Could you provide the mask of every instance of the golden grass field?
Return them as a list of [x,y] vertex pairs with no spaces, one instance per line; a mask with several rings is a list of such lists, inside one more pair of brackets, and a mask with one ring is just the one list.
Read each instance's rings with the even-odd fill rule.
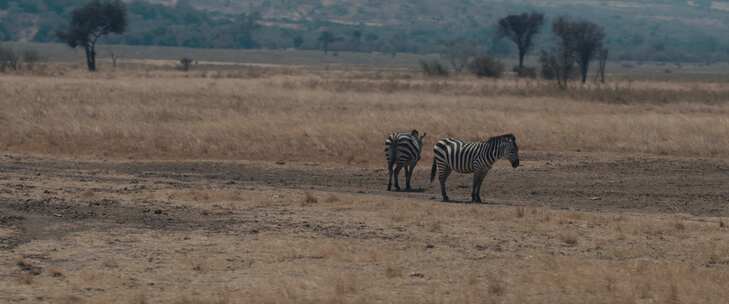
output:
[[[477,79],[467,76],[427,79],[408,69],[258,65],[218,68],[207,66],[186,73],[170,69],[167,61],[90,74],[61,64],[30,72],[0,75],[0,286],[0,303],[616,303],[726,303],[729,295],[729,89],[722,81],[649,80],[619,81],[562,91],[543,81]],[[439,203],[438,188],[427,184],[433,142],[446,135],[476,140],[507,132],[518,136],[524,166],[516,170],[498,165],[485,181],[485,205]],[[421,193],[387,193],[382,142],[390,131],[415,129],[428,133],[423,157],[414,180]],[[449,180],[454,198],[467,198],[468,176]]]
[[[400,73],[339,71],[306,73],[298,69],[257,68],[254,72],[218,72],[204,73],[160,72],[102,73],[90,75],[78,72],[62,77],[0,76],[1,113],[0,120],[0,147],[7,151],[102,158],[291,160],[342,163],[381,164],[382,137],[389,132],[416,128],[428,133],[431,141],[444,136],[456,136],[475,140],[506,132],[516,133],[524,149],[546,151],[601,151],[708,157],[729,156],[729,89],[722,83],[695,83],[655,82],[621,83],[562,92],[548,83],[507,80],[492,81],[464,78],[447,80],[414,78]],[[347,145],[338,144],[345,137]]]

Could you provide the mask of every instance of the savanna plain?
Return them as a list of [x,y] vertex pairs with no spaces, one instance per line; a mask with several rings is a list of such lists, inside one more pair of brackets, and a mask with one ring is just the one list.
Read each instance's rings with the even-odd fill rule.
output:
[[[507,78],[495,80],[458,75],[431,79],[406,66],[197,64],[190,72],[176,71],[170,60],[122,62],[115,70],[105,62],[99,73],[86,73],[75,65],[52,63],[25,72],[0,73],[0,303],[715,303],[726,303],[729,298],[729,86],[724,76],[697,71],[664,73],[662,68],[617,66],[606,84],[588,83],[561,90],[548,81]],[[448,184],[452,203],[441,203],[437,183],[429,184],[433,143],[446,135],[477,141],[505,133],[516,134],[522,165],[517,170],[502,162],[488,175],[482,191],[486,204],[468,204],[471,176],[453,175]],[[383,143],[388,132],[413,130],[427,133],[423,157],[415,172],[413,192],[388,192]]]

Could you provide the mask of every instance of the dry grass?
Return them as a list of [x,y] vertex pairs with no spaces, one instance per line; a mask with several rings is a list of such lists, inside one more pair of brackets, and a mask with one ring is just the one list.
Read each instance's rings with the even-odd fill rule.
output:
[[[729,91],[717,84],[689,84],[645,81],[611,87],[589,87],[562,92],[545,83],[507,80],[489,81],[459,78],[447,81],[417,79],[375,80],[354,71],[330,71],[331,75],[318,73],[294,75],[275,73],[258,78],[226,79],[199,78],[174,72],[159,73],[149,77],[131,72],[88,75],[78,73],[56,78],[33,76],[0,76],[0,107],[4,108],[0,116],[0,149],[16,152],[104,158],[178,159],[182,158],[233,159],[280,161],[285,160],[367,164],[381,164],[382,137],[391,131],[417,128],[428,132],[427,147],[437,137],[451,136],[478,139],[505,132],[516,133],[524,149],[560,151],[603,151],[691,156],[729,157],[729,123],[727,119]],[[327,77],[345,78],[347,74],[352,79],[338,80]],[[624,98],[619,103],[610,95]],[[340,144],[342,138],[347,138],[347,145]]]
[[310,192],[306,192],[304,195],[304,199],[302,201],[301,205],[304,206],[309,206],[318,203],[319,199]]
[[[55,240],[41,240],[18,249],[22,252],[42,252],[53,249],[51,258],[67,264],[62,280],[48,276],[22,277],[31,279],[0,283],[0,289],[27,296],[43,293],[56,303],[68,296],[69,287],[79,284],[106,291],[85,296],[92,302],[111,302],[121,294],[143,294],[124,303],[246,303],[253,297],[263,303],[482,303],[484,298],[494,303],[624,303],[642,302],[719,303],[729,295],[723,287],[729,276],[726,266],[729,241],[724,231],[714,223],[699,221],[684,216],[620,215],[526,209],[522,218],[514,216],[520,208],[448,205],[401,198],[383,208],[379,197],[340,195],[341,201],[335,205],[318,204],[297,210],[298,216],[310,222],[361,222],[375,231],[407,233],[398,239],[355,238],[333,235],[272,231],[256,236],[201,231],[163,232],[129,229],[114,231],[86,231]],[[439,231],[420,225],[418,220],[429,211],[434,221],[445,223]],[[387,216],[395,211],[401,214],[400,230],[391,230]],[[111,271],[104,266],[112,254],[117,266]],[[269,211],[300,207],[294,201]],[[546,212],[566,222],[543,220]],[[674,228],[678,221],[692,221],[679,231]],[[622,227],[626,239],[620,240],[616,227]],[[345,215],[336,210],[351,208]],[[0,251],[0,261],[5,260],[5,253]],[[111,239],[124,245],[112,245]]]
[[[117,184],[118,176],[83,182],[53,175],[27,180],[13,171],[1,185],[4,199],[61,197],[73,205],[111,198],[130,205],[148,204],[151,211],[137,224],[100,213],[81,220],[61,219],[52,228],[60,231],[0,252],[0,279],[0,302],[105,303],[661,303],[723,303],[729,296],[729,239],[725,219],[684,215],[580,212],[548,209],[533,201],[529,206],[442,204],[418,195],[352,194],[270,188],[239,180],[231,184],[200,178],[194,181],[161,179],[135,181],[133,189]],[[554,92],[542,84],[507,81],[478,82],[465,77],[442,82],[358,71],[338,71],[309,73],[264,70],[191,74],[168,72],[126,72],[89,75],[71,72],[57,78],[34,76],[0,76],[0,128],[0,150],[93,158],[206,158],[262,160],[284,163],[295,161],[382,165],[382,136],[393,130],[415,128],[429,132],[428,145],[437,137],[452,135],[475,139],[503,132],[515,132],[525,150],[574,150],[728,157],[729,106],[722,101],[727,90],[714,84],[689,84],[646,81],[619,88],[616,94],[630,99],[616,103],[615,97],[594,97],[608,88],[584,88],[572,93]],[[14,226],[2,226],[0,237],[10,239],[26,233]],[[174,218],[174,212],[202,209],[191,218]],[[209,218],[198,226],[197,217]],[[599,203],[609,203],[607,193]]]
[[[263,189],[259,190],[241,190],[235,206],[221,207],[241,218],[253,218],[254,213],[277,224],[254,234],[246,234],[244,227],[220,231],[194,230],[185,231],[132,228],[78,231],[59,238],[36,240],[17,248],[15,253],[0,251],[0,266],[10,265],[63,267],[62,276],[52,275],[62,270],[48,270],[48,275],[27,276],[18,267],[0,267],[0,276],[13,275],[19,279],[0,282],[2,292],[32,299],[41,294],[60,304],[72,297],[82,296],[90,302],[117,302],[123,297],[123,303],[248,303],[251,298],[259,303],[482,303],[486,299],[491,303],[621,303],[646,302],[717,303],[729,296],[724,286],[729,277],[729,238],[717,221],[683,215],[589,213],[529,207],[504,207],[458,204],[443,204],[427,200],[338,193],[336,203],[301,206],[302,194],[299,190]],[[206,201],[191,202],[169,199],[164,202],[169,206],[201,207],[211,205]],[[172,197],[186,198],[190,190],[170,188],[167,193]],[[226,190],[207,190],[209,197],[227,197]],[[326,197],[331,193],[308,191],[310,197]],[[72,287],[79,286],[105,292],[89,292]]]

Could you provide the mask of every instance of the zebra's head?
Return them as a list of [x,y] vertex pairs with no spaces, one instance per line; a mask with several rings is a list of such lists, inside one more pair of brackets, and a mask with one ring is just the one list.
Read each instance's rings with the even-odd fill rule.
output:
[[415,129],[411,131],[411,135],[415,137],[417,140],[421,148],[423,143],[423,139],[427,134],[428,133],[423,133],[423,135],[419,135],[419,132]]
[[517,168],[519,165],[518,144],[517,146],[515,135],[511,134],[501,135],[501,145],[503,150],[502,158],[507,159],[510,161],[513,168]]

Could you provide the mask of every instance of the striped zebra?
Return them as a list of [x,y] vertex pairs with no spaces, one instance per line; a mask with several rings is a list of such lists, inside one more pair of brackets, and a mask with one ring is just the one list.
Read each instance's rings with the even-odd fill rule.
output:
[[447,138],[440,140],[434,147],[434,156],[430,181],[433,182],[437,171],[441,171],[438,174],[443,201],[447,202],[449,199],[446,192],[446,180],[452,171],[460,173],[473,173],[473,181],[471,198],[472,202],[482,202],[480,192],[482,183],[489,170],[498,159],[508,159],[511,163],[513,168],[517,168],[519,164],[518,148],[515,136],[511,134],[507,134],[490,138],[484,142],[477,142],[473,143],[464,141],[459,139]]
[[385,152],[389,177],[387,190],[391,191],[392,184],[394,175],[394,183],[396,191],[400,190],[398,179],[399,172],[404,166],[406,181],[406,190],[411,190],[411,179],[413,171],[419,160],[422,148],[422,142],[426,134],[420,136],[417,130],[413,130],[410,132],[396,132],[389,135],[385,142]]

